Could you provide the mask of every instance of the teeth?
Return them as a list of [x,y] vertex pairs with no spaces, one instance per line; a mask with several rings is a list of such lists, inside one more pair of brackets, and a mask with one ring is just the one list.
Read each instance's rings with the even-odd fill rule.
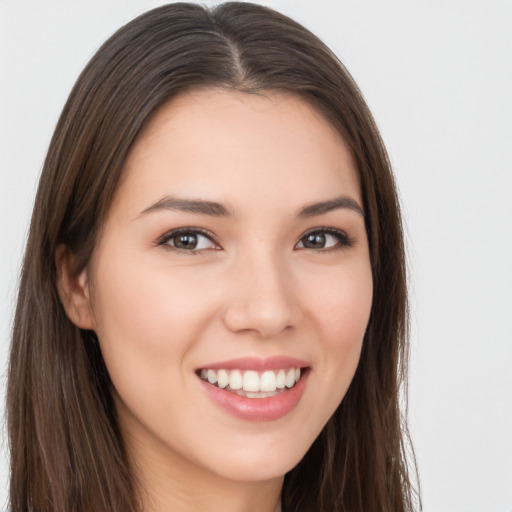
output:
[[289,370],[286,375],[286,381],[285,381],[287,389],[288,388],[292,388],[295,383],[295,371],[293,368]]
[[260,390],[260,379],[258,374],[254,371],[246,371],[243,376],[243,387],[244,391],[256,392]]
[[292,388],[300,378],[301,374],[301,368],[290,368],[273,371],[271,370],[260,373],[252,370],[243,371],[239,370],[229,370],[221,369],[217,370],[209,369],[202,369],[199,376],[204,380],[223,389],[229,387],[229,390],[237,391],[251,398],[263,398],[269,396],[273,396],[276,392],[285,388]]
[[229,385],[230,389],[235,390],[241,389],[243,386],[243,380],[241,372],[237,370],[235,370],[230,373],[229,378]]
[[279,371],[276,378],[276,387],[280,389],[282,389],[285,387],[286,383],[286,374],[284,370],[279,370]]
[[230,378],[226,370],[219,370],[217,375],[218,381],[217,380],[218,385],[220,388],[224,388],[229,384],[230,380]]
[[261,375],[260,380],[260,391],[265,392],[272,392],[276,390],[276,374],[272,371],[266,371]]
[[209,369],[207,372],[207,378],[209,383],[211,384],[215,384],[217,381],[217,372],[216,372],[213,370]]

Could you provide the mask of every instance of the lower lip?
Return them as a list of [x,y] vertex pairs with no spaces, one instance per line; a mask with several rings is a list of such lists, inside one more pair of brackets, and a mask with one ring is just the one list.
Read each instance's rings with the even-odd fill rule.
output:
[[213,401],[229,413],[241,419],[251,421],[269,421],[276,420],[284,416],[290,412],[296,407],[300,400],[304,391],[309,374],[308,370],[302,374],[300,380],[291,388],[284,391],[274,396],[265,398],[250,398],[238,395],[210,384],[200,378],[200,383]]

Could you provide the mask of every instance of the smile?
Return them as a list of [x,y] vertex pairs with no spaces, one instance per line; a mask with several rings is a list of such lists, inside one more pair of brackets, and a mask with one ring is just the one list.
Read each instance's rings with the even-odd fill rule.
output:
[[282,356],[267,358],[243,358],[206,365],[197,369],[198,382],[211,401],[230,415],[242,420],[263,422],[277,420],[285,417],[293,411],[299,404],[306,388],[312,369],[309,362],[294,358]]
[[219,388],[250,398],[266,398],[274,396],[280,393],[284,390],[293,388],[300,379],[301,375],[301,369],[292,367],[260,372],[252,370],[228,369],[200,369],[199,374],[201,379]]

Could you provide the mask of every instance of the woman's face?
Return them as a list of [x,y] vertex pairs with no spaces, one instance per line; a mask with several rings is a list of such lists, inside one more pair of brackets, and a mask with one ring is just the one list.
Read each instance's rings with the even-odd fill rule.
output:
[[121,430],[141,465],[195,469],[240,482],[278,478],[298,463],[342,400],[356,370],[371,307],[372,281],[360,188],[354,161],[339,134],[316,110],[295,96],[274,92],[256,95],[213,90],[186,93],[164,106],[140,136],[131,153],[86,277],[90,296],[91,327],[96,332],[114,386]]

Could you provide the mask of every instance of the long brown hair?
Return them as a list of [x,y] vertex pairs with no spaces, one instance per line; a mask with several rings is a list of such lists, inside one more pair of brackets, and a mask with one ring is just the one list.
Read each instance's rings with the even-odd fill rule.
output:
[[406,272],[400,211],[389,161],[372,116],[350,74],[324,44],[302,26],[273,10],[248,3],[226,3],[210,10],[197,5],[178,3],[151,10],[120,29],[102,46],[79,77],[67,101],[51,141],[38,188],[22,272],[10,354],[7,407],[11,459],[10,506],[12,512],[134,512],[140,509],[134,482],[118,426],[112,395],[112,387],[94,332],[79,329],[67,318],[56,288],[55,252],[58,244],[66,244],[75,255],[77,274],[88,264],[127,157],[136,138],[161,105],[190,88],[219,87],[250,93],[266,90],[280,90],[301,96],[317,108],[338,130],[351,149],[359,171],[370,246],[374,288],[373,306],[358,369],[344,400],[301,462],[285,477],[282,498],[283,511],[398,512],[413,509],[416,496],[410,476],[415,474],[414,458],[406,455],[410,446],[405,419],[399,407],[400,396],[406,396],[407,332]]

